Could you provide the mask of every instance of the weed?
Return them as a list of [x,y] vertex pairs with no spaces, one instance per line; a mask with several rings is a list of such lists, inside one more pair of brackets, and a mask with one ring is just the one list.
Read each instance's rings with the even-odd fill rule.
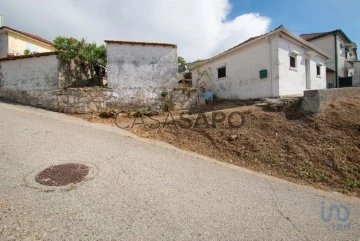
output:
[[352,188],[353,189],[358,187],[359,185],[359,183],[354,179],[350,180],[348,183],[348,187]]
[[321,174],[320,172],[320,176],[319,174],[321,181],[327,182],[328,180],[328,175],[322,172]]

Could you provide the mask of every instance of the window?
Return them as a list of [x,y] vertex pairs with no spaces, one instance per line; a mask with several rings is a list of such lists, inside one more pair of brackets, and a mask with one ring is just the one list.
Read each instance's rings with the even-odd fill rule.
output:
[[290,67],[292,68],[296,68],[296,55],[292,54],[290,56]]
[[218,68],[218,78],[222,78],[226,77],[226,67],[224,66],[225,67]]
[[345,58],[349,58],[350,56],[349,57],[350,50],[347,48],[345,48]]
[[321,65],[317,65],[316,68],[316,72],[317,76],[320,76],[321,74]]

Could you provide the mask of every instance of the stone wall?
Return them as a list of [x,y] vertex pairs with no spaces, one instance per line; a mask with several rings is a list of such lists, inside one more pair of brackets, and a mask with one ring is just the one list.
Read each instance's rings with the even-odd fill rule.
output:
[[179,90],[175,90],[172,92],[174,104],[174,108],[178,110],[183,109],[190,109],[196,107],[197,103],[199,105],[203,105],[205,104],[204,93],[200,92],[192,91],[184,89],[177,89]]
[[58,111],[68,113],[97,113],[102,109],[111,107],[114,108],[116,103],[117,97],[112,90],[107,88],[101,87],[86,87],[84,88],[68,88],[65,90],[59,90],[55,93],[57,97]]
[[310,90],[304,91],[304,98],[302,104],[302,109],[307,112],[316,113],[323,111],[328,106],[335,101],[344,99],[348,98],[352,96],[356,96],[360,97],[360,87],[350,87],[348,88],[339,88],[319,90]]
[[170,91],[178,85],[177,80],[177,49],[176,45],[168,44],[131,42],[113,41],[106,41],[107,45],[107,68],[108,84],[119,96],[122,102],[131,105],[152,105],[157,103],[163,91]]
[[66,84],[73,82],[76,78],[75,72],[65,68],[63,64],[57,57],[57,53],[46,53],[30,56],[22,56],[0,59],[0,98],[20,103],[52,110],[71,113],[83,113],[96,112],[105,107],[109,102],[115,103],[116,96],[111,89],[99,87],[83,88],[64,88]]
[[[31,56],[22,56],[0,59],[0,98],[33,106],[68,113],[94,113],[104,108],[129,108],[133,109],[145,106],[155,108],[162,108],[162,102],[161,93],[165,91],[170,92],[178,85],[176,77],[177,69],[177,63],[176,46],[128,46],[124,49],[119,49],[116,43],[114,50],[109,46],[110,52],[108,58],[110,62],[108,67],[109,83],[110,88],[95,87],[72,88],[68,86],[84,77],[75,68],[73,63],[67,65],[60,61],[56,53],[44,53]],[[190,95],[181,91],[175,91],[173,100],[175,109],[183,109],[191,105],[194,97],[189,99]]]
[[9,100],[25,104],[51,109],[56,109],[56,97],[52,92],[58,89],[59,73],[57,55],[54,53],[45,53],[43,54],[38,54],[31,57],[22,57],[22,56],[4,59],[0,59],[0,97]]

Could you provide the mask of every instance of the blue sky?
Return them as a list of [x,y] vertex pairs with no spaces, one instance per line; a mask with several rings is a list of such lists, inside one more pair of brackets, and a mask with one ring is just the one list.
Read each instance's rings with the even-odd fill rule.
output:
[[272,29],[282,24],[288,29],[297,34],[315,32],[323,32],[338,29],[342,29],[349,38],[359,46],[360,46],[360,0],[347,0],[343,1],[325,0],[300,0],[296,1],[290,0],[234,0],[229,1],[233,7],[229,17],[230,19],[242,14],[252,12],[256,12],[271,19],[271,23],[270,28]]

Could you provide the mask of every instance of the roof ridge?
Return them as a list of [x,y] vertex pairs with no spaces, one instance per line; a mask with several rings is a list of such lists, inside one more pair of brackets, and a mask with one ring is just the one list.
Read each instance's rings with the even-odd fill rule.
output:
[[24,35],[28,37],[44,43],[49,45],[54,46],[54,43],[53,42],[43,38],[37,35],[30,33],[19,30],[6,26],[2,26],[1,28],[0,26],[0,30],[3,29],[7,29],[17,33],[20,34]]
[[326,36],[330,34],[338,33],[349,42],[351,43],[352,42],[344,32],[340,29],[335,29],[335,30],[323,32],[304,33],[299,35],[299,37],[300,37],[307,41],[316,40],[314,39],[320,38]]
[[204,60],[203,61],[200,65],[193,67],[195,68],[204,64],[207,62],[217,58],[241,46],[242,46],[262,37],[271,35],[278,31],[282,31],[286,34],[290,36],[291,38],[298,39],[296,40],[304,43],[302,44],[308,45],[309,48],[311,48],[316,51],[328,58],[328,57],[325,52],[315,46],[314,46],[310,43],[305,43],[308,41],[303,40],[303,39],[287,30],[283,25],[281,25],[276,28],[272,30],[261,35],[255,36],[248,39],[235,46],[220,53],[214,56]]

